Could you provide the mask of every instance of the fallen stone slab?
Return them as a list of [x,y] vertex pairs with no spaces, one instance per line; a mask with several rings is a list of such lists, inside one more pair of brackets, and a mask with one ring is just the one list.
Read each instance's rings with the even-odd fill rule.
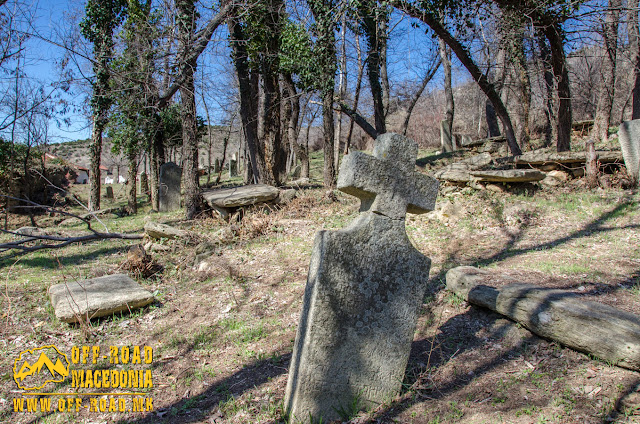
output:
[[462,140],[461,147],[469,148],[474,147],[480,146],[486,143],[491,142],[505,142],[506,140],[507,139],[503,136],[496,136],[496,137],[474,140],[464,139]]
[[[512,162],[513,162],[519,165],[543,165],[556,163],[558,164],[581,163],[586,163],[586,154],[584,151],[570,152],[550,152],[537,150],[528,152],[514,158]],[[596,151],[600,163],[610,163],[623,162],[622,152],[618,151]]]
[[257,184],[225,189],[218,189],[203,191],[202,194],[203,197],[211,207],[224,208],[228,208],[246,206],[273,200],[278,196],[279,190],[275,187],[263,184]]
[[54,285],[49,288],[49,295],[57,318],[64,322],[71,323],[94,318],[106,316],[119,312],[133,310],[151,304],[154,299],[153,295],[125,274],[116,274],[75,282],[71,282]]
[[470,303],[490,309],[503,315],[521,324],[537,335],[554,340],[570,348],[593,355],[624,368],[640,371],[640,316],[626,312],[604,304],[585,300],[577,294],[561,290],[544,288],[526,284],[513,284],[497,289],[481,283],[491,278],[490,272],[467,266],[461,266],[448,271],[446,275],[447,289],[462,297]]
[[526,182],[533,182],[542,180],[546,177],[546,173],[536,170],[511,169],[513,170],[498,170],[476,171],[471,171],[470,173],[476,180],[484,182],[501,182],[505,183]]
[[439,170],[432,175],[439,180],[452,182],[459,183],[464,183],[469,182],[471,178],[470,174],[470,170],[468,165],[463,163],[455,163]]
[[168,225],[154,222],[150,221],[147,221],[144,226],[145,233],[150,237],[156,239],[166,238],[169,239],[186,237],[189,233],[186,231],[172,227]]
[[440,180],[458,183],[463,183],[468,182],[472,179],[470,174],[470,170],[476,170],[488,165],[492,162],[492,156],[488,153],[482,153],[452,164],[439,170],[434,173],[434,177]]

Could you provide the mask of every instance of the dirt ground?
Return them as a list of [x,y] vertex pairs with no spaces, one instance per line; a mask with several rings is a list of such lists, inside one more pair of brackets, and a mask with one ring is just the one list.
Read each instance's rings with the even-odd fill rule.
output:
[[[314,233],[320,229],[340,229],[357,215],[358,204],[354,198],[337,193],[337,202],[326,197],[322,188],[300,190],[294,202],[267,215],[259,211],[248,212],[240,224],[228,225],[212,217],[182,222],[177,215],[149,214],[150,218],[192,231],[193,238],[162,242],[169,250],[150,253],[163,270],[147,278],[132,273],[158,300],[140,311],[91,321],[90,325],[69,325],[56,321],[45,290],[53,283],[123,271],[128,248],[136,242],[102,242],[1,261],[2,288],[0,421],[10,423],[283,423],[282,406],[288,368],[300,310]],[[401,395],[373,411],[363,411],[350,419],[354,423],[640,423],[640,373],[623,369],[539,338],[521,326],[494,313],[470,305],[443,289],[446,271],[458,265],[474,265],[496,273],[491,285],[499,286],[515,281],[565,289],[636,314],[640,312],[640,196],[637,191],[617,189],[578,190],[569,185],[520,195],[463,189],[442,190],[436,212],[407,218],[407,233],[416,247],[432,259],[428,293],[424,300]],[[152,410],[126,413],[100,411],[98,394],[96,411],[82,407],[79,411],[15,412],[15,399],[21,396],[13,378],[15,361],[21,351],[45,345],[55,345],[60,351],[71,352],[74,346],[100,346],[106,353],[110,346],[152,346],[153,362],[136,367],[153,372],[153,387],[139,390],[152,400]],[[109,217],[104,224],[130,231],[141,231],[141,218]],[[129,366],[102,361],[74,367],[97,370],[128,370]],[[88,392],[71,387],[68,381],[46,387],[57,392]],[[40,218],[40,223],[67,232],[54,218]],[[14,226],[28,225],[15,216]],[[92,396],[82,396],[84,405],[90,404]],[[208,252],[199,261],[194,257],[201,251]]]

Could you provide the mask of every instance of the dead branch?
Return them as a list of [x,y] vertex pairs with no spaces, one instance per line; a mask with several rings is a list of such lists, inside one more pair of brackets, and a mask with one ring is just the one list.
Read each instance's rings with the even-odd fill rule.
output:
[[[22,239],[0,244],[0,253],[8,252],[4,256],[0,256],[0,260],[45,249],[58,249],[74,243],[82,243],[95,240],[116,239],[134,240],[143,238],[142,234],[131,234],[100,232],[92,228],[89,220],[78,215],[68,212],[46,205],[42,205],[32,201],[0,194],[1,197],[26,203],[29,205],[24,205],[12,206],[11,209],[21,209],[30,208],[43,210],[78,219],[87,225],[87,230],[92,233],[78,236],[69,236],[38,234],[29,234],[27,235],[12,231],[0,229],[0,232],[16,236],[23,237]],[[48,241],[54,243],[44,243],[31,246],[26,244],[37,241]]]

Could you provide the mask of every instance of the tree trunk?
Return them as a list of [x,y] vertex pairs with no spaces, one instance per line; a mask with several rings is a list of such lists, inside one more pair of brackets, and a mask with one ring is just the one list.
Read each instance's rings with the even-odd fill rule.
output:
[[[194,76],[197,65],[197,58],[181,63],[180,75],[182,82],[180,89],[182,129],[182,182],[184,190],[185,219],[193,219],[199,210],[198,151],[198,143],[196,113]],[[189,56],[195,36],[195,5],[193,0],[180,0],[175,3],[178,11],[178,34],[183,61]]]
[[498,117],[503,125],[506,139],[512,155],[519,155],[522,153],[516,139],[511,120],[506,108],[494,86],[473,60],[467,49],[440,23],[438,19],[429,13],[420,10],[403,0],[394,0],[393,5],[407,14],[424,22],[442,39],[447,43],[458,59],[468,71],[492,104]]
[[164,138],[162,124],[160,116],[157,113],[155,117],[156,121],[156,128],[150,148],[150,160],[151,192],[152,210],[159,211],[159,172],[160,166],[165,162],[164,149]]
[[591,139],[586,142],[586,176],[587,187],[591,188],[595,188],[598,183],[598,172],[599,168],[598,163],[598,158],[596,153],[594,140]]
[[89,190],[89,211],[96,211],[100,209],[101,180],[100,167],[101,163],[102,143],[103,124],[101,123],[102,119],[94,115],[94,121],[91,142],[90,151]]
[[465,266],[452,269],[446,275],[446,288],[471,303],[495,311],[521,324],[537,335],[556,341],[565,346],[597,357],[625,368],[640,371],[640,320],[637,315],[622,311],[604,304],[584,300],[582,296],[574,293],[524,284],[513,284],[496,289],[481,283],[491,274],[476,268]]
[[383,42],[378,19],[377,6],[375,2],[371,1],[361,3],[360,11],[362,23],[366,38],[368,47],[368,53],[366,63],[368,78],[373,100],[374,112],[375,129],[378,134],[382,134],[386,132],[385,114],[383,90],[381,82],[381,50],[383,46]]
[[608,131],[611,121],[611,115],[615,92],[615,80],[617,49],[618,30],[621,5],[621,0],[609,0],[609,6],[606,15],[606,20],[602,34],[604,41],[605,54],[601,66],[601,72],[603,77],[601,83],[592,133],[596,138],[603,142],[608,141]]
[[321,71],[322,79],[321,87],[322,91],[323,117],[324,161],[324,170],[323,175],[325,188],[334,188],[336,183],[336,171],[333,153],[334,122],[333,111],[333,103],[335,80],[335,75],[337,67],[336,60],[334,26],[331,4],[328,0],[307,0],[315,19],[317,28],[317,38],[316,43],[321,53],[318,58],[318,65]]
[[287,112],[288,118],[286,122],[288,138],[292,150],[301,163],[301,171],[306,169],[306,176],[301,172],[301,177],[308,177],[309,163],[309,155],[307,149],[298,143],[298,137],[299,133],[298,126],[300,114],[300,98],[296,90],[291,74],[283,75],[283,91],[286,103],[289,103],[290,112]]
[[547,24],[543,27],[543,31],[550,45],[552,67],[557,84],[558,105],[557,120],[557,152],[570,151],[571,132],[572,124],[572,113],[570,84],[567,65],[564,50],[564,32],[560,23],[555,22]]
[[519,119],[520,123],[519,130],[518,139],[521,146],[528,145],[530,138],[529,120],[531,104],[531,84],[527,67],[527,60],[524,45],[525,29],[523,24],[515,30],[517,31],[512,42],[511,54],[513,57],[513,61],[518,80],[518,85],[520,93],[520,102],[521,106]]
[[544,130],[545,134],[545,141],[544,146],[547,147],[551,145],[553,137],[555,117],[554,111],[553,98],[554,81],[552,68],[551,67],[551,53],[544,35],[539,35],[537,38],[538,45],[540,50],[540,56],[539,58],[541,67],[544,71],[544,79],[545,85],[544,89],[545,103],[545,107],[544,111],[545,117],[545,126]]
[[[448,129],[448,133],[453,141],[453,135],[452,131],[453,127],[454,111],[454,101],[452,85],[451,60],[451,49],[446,44],[443,39],[439,39],[439,48],[444,74],[445,107],[445,120],[447,121]],[[452,147],[454,144],[452,141]]]
[[137,214],[137,174],[138,168],[137,155],[134,153],[128,155],[128,176],[127,183],[128,187],[127,206],[127,212],[130,214]]
[[233,53],[233,59],[238,79],[240,104],[240,113],[243,131],[247,147],[249,152],[249,156],[253,178],[257,182],[264,182],[262,178],[264,167],[264,156],[258,141],[258,125],[257,121],[258,113],[258,91],[257,74],[251,74],[249,69],[248,56],[246,49],[246,37],[238,19],[234,16],[228,20],[229,31],[232,35],[231,42]]
[[631,53],[631,60],[634,67],[634,71],[632,75],[633,86],[632,93],[632,119],[640,119],[640,26],[638,20],[638,15],[640,7],[640,1],[634,0],[629,2],[628,7],[628,26],[629,46]]
[[[360,45],[360,38],[357,34],[355,41],[357,54],[358,68],[358,74],[355,91],[354,99],[354,103],[353,110],[357,111],[360,95],[363,75],[364,73],[364,65],[362,61],[362,57]],[[348,154],[350,147],[353,130],[355,123],[354,119],[350,119],[349,129],[345,143],[343,154]]]

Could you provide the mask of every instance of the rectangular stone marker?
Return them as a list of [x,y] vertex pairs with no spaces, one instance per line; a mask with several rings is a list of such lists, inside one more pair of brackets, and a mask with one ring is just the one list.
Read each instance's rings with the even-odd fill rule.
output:
[[230,178],[234,177],[238,175],[238,164],[237,160],[233,159],[230,159],[229,162],[229,176]]
[[438,181],[415,171],[417,144],[403,136],[388,133],[379,136],[375,143],[373,156],[354,151],[345,156],[340,168],[337,188],[361,199],[361,213],[349,227],[336,231],[320,231],[315,238],[302,311],[290,367],[285,398],[285,409],[292,422],[327,421],[337,419],[355,403],[358,408],[371,408],[399,394],[409,355],[419,311],[427,285],[430,260],[414,248],[405,233],[405,216],[407,212],[422,213],[433,210],[438,188]]
[[111,186],[107,186],[105,190],[106,190],[105,197],[106,199],[113,200],[114,198],[113,188]]
[[54,285],[49,288],[49,295],[57,318],[64,322],[72,323],[77,322],[78,318],[85,319],[88,315],[89,319],[110,315],[117,312],[133,310],[150,304],[154,299],[153,295],[125,274],[116,274],[86,280],[78,282],[71,282]]
[[176,164],[172,162],[168,162],[160,166],[159,185],[159,212],[166,212],[180,209],[181,181],[181,168]]
[[447,120],[442,120],[440,124],[441,136],[441,147],[443,152],[450,152],[454,151],[454,145],[453,147],[452,137],[451,133],[449,129],[449,124]]
[[635,119],[637,120],[626,121],[621,124],[619,128],[618,136],[625,164],[627,171],[636,183],[640,182],[640,119]]

